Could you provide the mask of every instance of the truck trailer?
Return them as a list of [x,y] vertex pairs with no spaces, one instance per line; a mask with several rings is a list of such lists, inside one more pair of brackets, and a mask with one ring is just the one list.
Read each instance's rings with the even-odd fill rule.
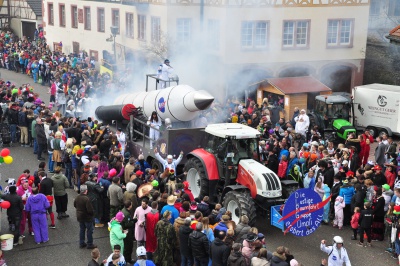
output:
[[400,86],[387,85],[383,84],[370,84],[368,85],[358,86],[353,88],[352,93],[353,100],[354,126],[368,130],[375,137],[382,134],[386,134],[389,136],[396,135],[400,135],[400,126],[399,121],[400,111],[399,107],[400,95]]

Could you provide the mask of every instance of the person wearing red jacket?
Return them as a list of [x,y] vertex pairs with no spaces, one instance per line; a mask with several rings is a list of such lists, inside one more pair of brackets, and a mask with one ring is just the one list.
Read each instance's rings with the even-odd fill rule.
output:
[[157,239],[155,235],[155,230],[157,222],[159,221],[161,217],[159,212],[158,209],[158,203],[157,201],[153,201],[151,205],[152,208],[150,212],[146,214],[146,240],[147,240],[145,244],[147,252],[152,254],[153,253],[154,253],[157,248]]
[[385,176],[387,181],[387,184],[391,187],[389,188],[393,189],[395,180],[396,178],[396,168],[397,166],[392,163],[390,164],[385,164],[387,167],[385,172]]
[[24,173],[20,176],[19,177],[17,181],[16,185],[18,188],[21,184],[21,180],[24,179],[26,179],[27,180],[30,187],[32,187],[32,186],[34,182],[34,176],[31,176],[30,174],[30,170],[28,169],[26,169],[22,172]]
[[366,142],[364,143],[360,143],[362,148],[362,154],[359,154],[361,164],[364,166],[367,164],[370,151],[370,144],[374,142],[374,138],[373,137],[367,129],[363,135],[362,133],[362,141]]
[[282,155],[282,157],[278,167],[278,177],[282,179],[286,177],[286,173],[288,165],[287,157],[284,155]]
[[186,193],[188,195],[191,202],[195,200],[193,195],[190,189],[189,188],[189,183],[188,181],[184,181],[183,183],[184,189],[183,188],[185,194]]

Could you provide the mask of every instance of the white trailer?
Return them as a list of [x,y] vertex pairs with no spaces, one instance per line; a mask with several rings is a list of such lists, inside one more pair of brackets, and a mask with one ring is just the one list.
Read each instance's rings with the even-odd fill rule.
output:
[[395,135],[400,135],[400,126],[399,122],[400,110],[399,106],[400,96],[400,86],[387,85],[381,84],[372,84],[368,85],[364,85],[353,88],[352,94],[353,98],[354,124],[357,128],[364,128],[370,131],[374,137],[384,133],[390,136]]

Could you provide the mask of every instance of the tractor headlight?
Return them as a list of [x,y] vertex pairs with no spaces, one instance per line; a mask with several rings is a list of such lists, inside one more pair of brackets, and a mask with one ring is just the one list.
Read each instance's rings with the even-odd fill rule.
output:
[[264,191],[263,190],[262,195],[266,197],[270,197],[271,196],[271,192],[267,191],[269,192],[265,191]]
[[277,194],[277,196],[282,196],[282,192],[280,191],[278,191]]

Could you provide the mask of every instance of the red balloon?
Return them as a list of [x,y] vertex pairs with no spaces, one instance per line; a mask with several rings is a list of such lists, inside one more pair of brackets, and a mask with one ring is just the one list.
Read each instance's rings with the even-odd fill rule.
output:
[[0,207],[4,209],[6,209],[10,208],[11,205],[9,201],[4,201],[0,203]]
[[10,154],[10,150],[7,148],[5,148],[1,150],[0,155],[3,157],[5,157],[9,155]]

